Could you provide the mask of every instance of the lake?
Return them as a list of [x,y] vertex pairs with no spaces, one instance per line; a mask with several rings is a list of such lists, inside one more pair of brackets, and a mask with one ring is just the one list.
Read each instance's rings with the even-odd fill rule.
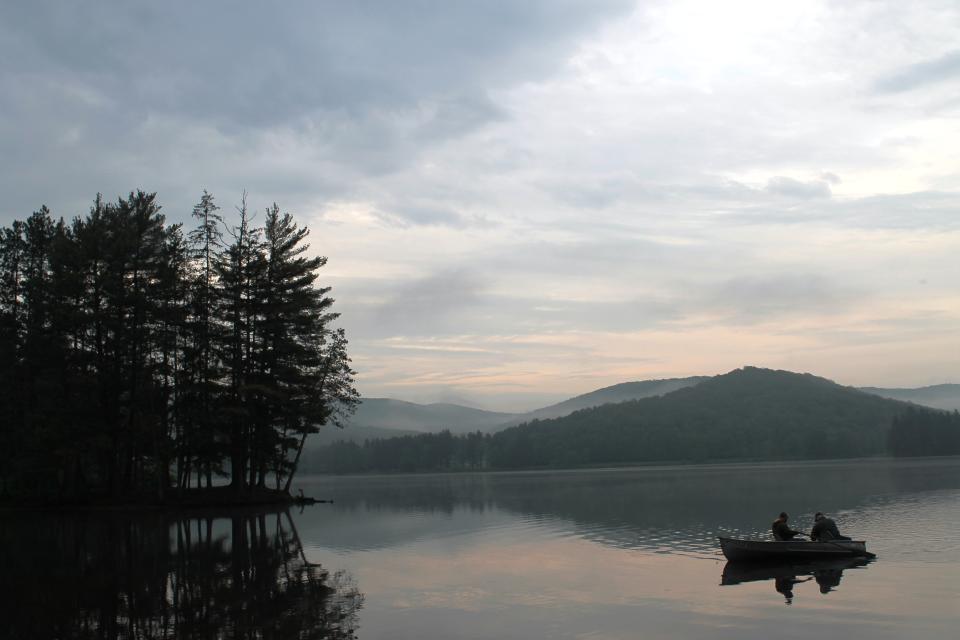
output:
[[[178,513],[142,512],[4,513],[0,530],[4,637],[163,638],[167,637],[366,638],[803,638],[953,638],[960,597],[960,458],[941,458],[500,473],[302,478],[304,493],[336,502],[287,511],[227,510]],[[845,534],[864,539],[878,558],[871,562],[754,569],[728,565],[717,549],[716,535],[769,537],[769,523],[782,510],[789,511],[794,528],[808,530],[815,510],[833,516]]]

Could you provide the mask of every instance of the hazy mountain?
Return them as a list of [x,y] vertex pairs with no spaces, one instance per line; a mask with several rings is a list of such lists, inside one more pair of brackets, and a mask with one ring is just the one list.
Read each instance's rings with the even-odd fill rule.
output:
[[[706,392],[718,385],[729,385],[733,379],[754,379],[764,389],[775,379],[785,384],[787,377],[801,374],[748,367],[721,376],[711,377],[702,376],[628,382],[598,389],[524,414],[515,414],[490,411],[449,403],[420,404],[387,398],[365,398],[345,430],[324,430],[309,439],[312,446],[320,446],[338,440],[361,442],[367,439],[384,438],[423,432],[438,432],[446,429],[456,434],[479,431],[491,433],[524,423],[565,417],[575,412],[620,403],[659,397],[695,387],[705,382],[711,383]],[[802,373],[804,381],[821,380],[835,388],[854,393],[861,391],[875,396],[914,403],[940,409],[960,409],[960,385],[948,384],[912,389],[889,389],[869,387],[858,390],[841,386],[821,378]],[[734,393],[743,393],[746,389],[737,389]]]
[[879,397],[808,374],[745,367],[665,395],[584,409],[565,417],[522,425],[501,432],[491,441],[490,460],[494,466],[559,466],[671,460],[764,459],[850,457],[884,453],[893,417],[906,409],[905,403]]
[[917,388],[888,388],[866,387],[861,388],[862,391],[884,397],[908,402],[943,410],[960,410],[960,384],[942,384]]
[[434,432],[446,429],[454,433],[464,433],[478,431],[489,431],[514,418],[516,414],[489,411],[445,403],[438,403],[425,405],[385,398],[364,398],[351,420],[347,430],[359,427],[375,427],[387,430],[404,430],[418,432]]
[[597,407],[605,404],[616,403],[663,395],[684,388],[696,385],[709,378],[705,376],[628,382],[602,388],[519,416],[511,422],[517,424],[537,419],[541,420],[565,416],[582,409]]
[[398,437],[404,435],[410,435],[423,432],[409,429],[398,429],[360,425],[351,425],[343,429],[327,426],[322,427],[319,432],[310,436],[307,441],[307,447],[313,447],[325,445],[337,441],[344,441],[361,443],[365,440],[369,439]]
[[339,432],[322,433],[311,438],[316,444],[324,444],[337,440],[362,441],[369,438],[388,437],[415,432],[437,432],[446,429],[456,434],[479,431],[494,432],[530,420],[560,417],[581,409],[664,394],[699,383],[706,377],[686,378],[628,382],[600,389],[524,414],[515,414],[490,411],[449,403],[421,404],[386,398],[364,398],[346,429]]
[[746,367],[662,395],[581,409],[563,417],[527,422],[481,438],[422,433],[411,437],[386,439],[366,448],[348,444],[319,448],[311,461],[316,469],[334,473],[539,468],[631,464],[635,463],[844,458],[890,454],[891,438],[896,423],[908,440],[927,434],[928,443],[957,439],[946,414],[868,393],[808,374]]

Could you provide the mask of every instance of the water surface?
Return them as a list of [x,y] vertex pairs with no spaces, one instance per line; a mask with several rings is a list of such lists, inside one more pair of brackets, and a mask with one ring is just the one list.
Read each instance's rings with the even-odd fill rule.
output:
[[[824,638],[953,638],[960,572],[960,458],[623,469],[551,472],[303,478],[304,493],[336,502],[287,511],[5,513],[0,526],[2,637],[181,638],[515,638]],[[866,540],[877,561],[755,568],[728,566],[716,546],[717,534],[766,538],[770,520],[786,509],[795,528],[807,529],[818,509],[834,517],[844,533]]]
[[[858,638],[953,638],[960,594],[960,459],[937,460],[875,461],[621,469],[555,472],[320,478],[304,479],[305,493],[335,498],[335,504],[297,516],[308,555],[351,571],[366,598],[359,620],[361,636],[403,638],[493,638],[516,637],[593,638],[808,638],[812,636]],[[769,524],[781,510],[789,511],[794,528],[809,529],[816,510],[832,515],[846,534],[865,539],[878,560],[861,567],[770,568],[754,573],[729,571],[716,545],[716,535],[768,537]]]

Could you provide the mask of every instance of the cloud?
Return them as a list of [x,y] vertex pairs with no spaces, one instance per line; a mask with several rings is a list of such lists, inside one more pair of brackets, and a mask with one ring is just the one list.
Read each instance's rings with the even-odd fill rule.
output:
[[705,300],[704,308],[718,311],[736,324],[766,322],[776,317],[789,316],[795,317],[837,313],[860,301],[864,294],[847,287],[843,287],[821,274],[808,272],[770,275],[741,276],[719,283]]
[[933,59],[909,65],[889,73],[877,80],[874,86],[875,90],[882,93],[898,93],[960,79],[960,50],[955,50]]
[[820,173],[820,179],[824,181],[831,185],[838,185],[842,183],[842,181],[840,177],[834,173],[828,171]]
[[862,228],[879,229],[952,231],[960,230],[960,217],[957,213],[960,207],[960,192],[921,191],[912,193],[878,195],[855,199],[838,205],[829,215],[840,224]]
[[[545,77],[561,66],[582,37],[633,6],[625,0],[605,0],[587,5],[579,2],[414,2],[366,1],[349,3],[299,0],[272,5],[211,2],[170,5],[148,2],[58,3],[41,0],[29,3],[4,3],[0,11],[0,107],[13,126],[0,126],[0,188],[12,213],[46,203],[75,210],[97,191],[116,194],[135,187],[181,192],[212,188],[237,194],[285,185],[326,199],[345,194],[362,179],[399,171],[427,150],[507,117],[489,93]],[[282,154],[301,168],[291,171],[273,164],[271,154]],[[52,181],[75,190],[72,196],[44,189]],[[173,207],[188,210],[190,198]]]
[[380,303],[375,303],[372,308],[370,329],[384,335],[433,335],[450,332],[463,332],[463,325],[481,304],[481,295],[484,285],[478,274],[462,268],[435,274],[416,280],[399,283],[388,299]]
[[431,206],[430,204],[402,203],[397,206],[391,207],[388,211],[378,212],[378,217],[389,224],[396,224],[400,226],[417,225],[446,225],[458,227],[466,225],[466,220],[458,213],[442,206]]
[[829,198],[831,194],[830,184],[825,180],[819,180],[804,182],[788,177],[780,176],[776,176],[769,179],[766,188],[767,192],[776,195],[799,199],[822,198]]

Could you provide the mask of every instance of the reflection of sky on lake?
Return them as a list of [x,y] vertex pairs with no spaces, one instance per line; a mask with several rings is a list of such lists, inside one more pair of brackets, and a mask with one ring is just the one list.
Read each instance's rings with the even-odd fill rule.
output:
[[[780,637],[807,637],[813,633],[852,638],[899,638],[944,637],[954,618],[960,550],[960,459],[913,463],[883,461],[720,468],[643,469],[572,472],[307,479],[304,492],[337,501],[294,516],[311,560],[352,571],[367,596],[359,637],[587,637],[591,638],[678,637],[760,638],[776,630]],[[805,529],[814,509],[834,514],[843,530],[866,537],[882,558],[866,567],[847,569],[835,591],[823,595],[814,581],[796,585],[791,606],[786,607],[772,580],[719,587],[725,561],[717,552],[714,536],[720,532],[765,535],[767,523],[782,508],[795,511],[794,526]]]
[[[933,545],[941,552],[960,553],[958,540],[950,523],[960,520],[955,494],[960,466],[956,460],[948,459],[921,463],[881,461],[600,470],[524,473],[306,478],[302,485],[308,494],[335,498],[336,504],[302,513],[300,527],[322,526],[325,546],[357,550],[390,546],[422,538],[438,539],[505,527],[536,527],[539,535],[575,535],[607,545],[677,553],[716,554],[715,535],[766,537],[770,521],[783,509],[791,511],[793,528],[808,530],[815,511],[821,510],[836,518],[845,532],[856,537],[870,536],[874,545],[908,536]],[[941,518],[926,518],[931,509],[946,515]],[[897,544],[889,549],[908,552]]]

